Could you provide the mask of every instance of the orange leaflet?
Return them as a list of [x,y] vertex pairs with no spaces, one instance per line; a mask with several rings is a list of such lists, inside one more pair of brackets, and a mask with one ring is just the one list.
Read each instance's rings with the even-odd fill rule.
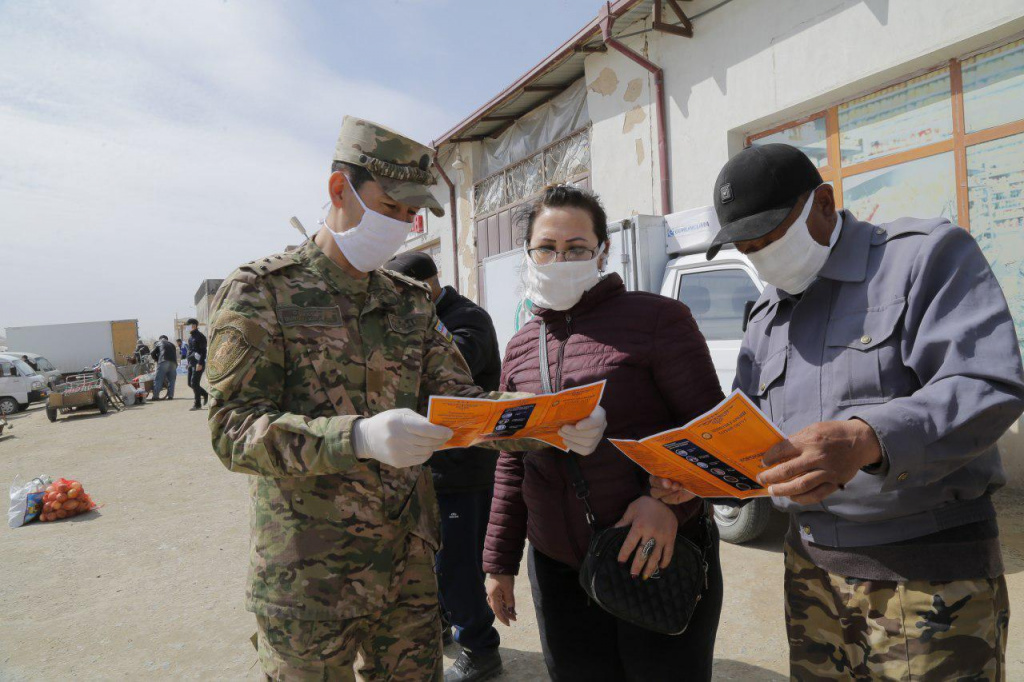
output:
[[733,497],[742,499],[769,495],[768,491],[755,481],[762,468],[760,455],[785,438],[741,391],[735,391],[716,407],[682,427],[650,436],[639,441],[609,439],[617,448],[651,474],[679,482],[688,490],[701,497]]
[[451,428],[455,435],[441,449],[468,447],[477,443],[511,439],[537,439],[566,452],[565,444],[558,432],[562,426],[576,423],[589,416],[601,401],[606,381],[594,383],[569,389],[556,393],[517,399],[496,401],[483,399],[430,396],[427,419],[431,422]]

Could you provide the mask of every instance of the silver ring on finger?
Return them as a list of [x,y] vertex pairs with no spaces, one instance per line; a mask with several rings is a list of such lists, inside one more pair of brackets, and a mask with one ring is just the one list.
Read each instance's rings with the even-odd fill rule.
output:
[[646,543],[642,546],[640,554],[641,558],[645,560],[650,556],[654,549],[656,545],[656,540],[653,538],[649,538]]

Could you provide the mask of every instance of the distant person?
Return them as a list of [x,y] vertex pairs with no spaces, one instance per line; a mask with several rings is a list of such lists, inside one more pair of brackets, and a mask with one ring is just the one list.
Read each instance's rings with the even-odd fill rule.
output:
[[167,335],[161,335],[151,352],[151,356],[157,364],[153,396],[153,400],[160,400],[160,393],[166,382],[167,388],[167,394],[165,399],[169,400],[173,398],[178,360],[178,349],[168,339]]
[[207,340],[205,335],[199,331],[199,322],[194,318],[190,318],[187,323],[191,330],[188,345],[188,385],[192,388],[194,395],[194,404],[190,411],[198,410],[207,404],[209,396],[207,392],[201,385],[201,379],[206,364],[207,346]]
[[24,362],[35,371],[39,372],[39,367],[35,363],[29,359],[27,355],[22,355],[21,359]]
[[133,355],[133,362],[137,364],[143,363],[146,357],[151,355],[151,351],[148,346],[140,339],[139,339]]
[[[483,551],[493,490],[498,451],[476,448],[440,450],[428,460],[441,512],[442,549],[438,551],[436,562],[445,639],[451,638],[450,627],[455,626],[454,640],[464,648],[458,659],[445,673],[445,682],[467,682],[484,678],[501,671],[502,663],[498,650],[501,638],[493,625],[495,617],[488,605],[484,588]],[[469,366],[475,384],[488,391],[497,390],[501,371],[501,357],[494,326],[487,312],[450,286],[440,287],[436,265],[429,255],[421,252],[411,252],[395,256],[384,268],[429,284],[439,321],[450,331],[459,350]]]
[[187,365],[188,349],[187,345],[180,337],[177,341],[177,345],[180,351],[180,362]]

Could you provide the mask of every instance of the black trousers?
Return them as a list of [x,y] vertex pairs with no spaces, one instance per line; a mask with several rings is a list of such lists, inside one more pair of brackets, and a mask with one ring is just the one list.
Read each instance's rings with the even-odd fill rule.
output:
[[493,490],[488,490],[437,494],[442,524],[442,548],[437,554],[436,564],[439,586],[439,597],[445,626],[454,626],[454,640],[463,647],[475,653],[484,653],[497,650],[501,639],[493,625],[495,618],[486,600],[482,556]]
[[208,392],[199,385],[205,368],[197,371],[195,365],[188,366],[188,386],[193,389],[194,397],[194,406],[201,407],[201,399],[208,398]]
[[630,681],[645,682],[711,680],[715,641],[722,606],[723,586],[718,547],[718,534],[715,528],[712,551],[709,557],[708,587],[696,609],[685,633],[675,636],[664,635],[646,630],[617,619],[589,600],[579,583],[578,571],[539,552],[531,546],[529,551],[528,564],[545,663],[553,681],[608,682]]

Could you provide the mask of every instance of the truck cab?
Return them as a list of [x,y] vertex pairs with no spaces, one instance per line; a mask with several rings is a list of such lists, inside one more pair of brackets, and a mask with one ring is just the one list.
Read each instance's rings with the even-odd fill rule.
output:
[[40,402],[46,399],[47,394],[44,377],[35,373],[29,366],[19,359],[12,359],[0,357],[0,413],[7,415],[26,409],[31,403]]
[[0,358],[10,360],[18,359],[23,361],[27,356],[31,369],[36,373],[42,376],[48,388],[51,388],[61,381],[62,374],[48,359],[41,355],[35,353],[25,352],[7,351],[0,354]]

